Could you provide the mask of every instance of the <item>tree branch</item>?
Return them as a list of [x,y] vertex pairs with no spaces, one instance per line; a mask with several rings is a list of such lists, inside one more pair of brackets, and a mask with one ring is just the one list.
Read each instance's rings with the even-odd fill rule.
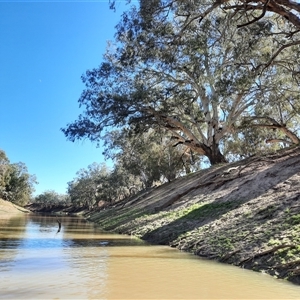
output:
[[266,120],[271,122],[273,124],[249,124],[249,126],[254,127],[262,127],[272,129],[277,129],[283,132],[292,142],[292,144],[300,144],[300,140],[297,135],[290,130],[286,127],[286,124],[281,124],[274,119],[270,117],[266,116],[265,117],[261,117],[257,116],[259,117],[252,117],[250,118],[250,122],[254,120]]
[[256,22],[265,16],[266,10],[267,12],[267,7],[270,1],[271,0],[267,0],[264,5],[263,7],[263,11],[262,11],[261,15],[246,23],[241,25],[237,25],[237,28],[241,28],[249,25]]
[[264,142],[269,143],[281,143],[279,142],[285,143],[289,145],[293,145],[294,144],[293,142],[282,139],[268,139]]
[[271,58],[266,64],[261,64],[256,67],[255,70],[257,70],[261,67],[264,66],[262,70],[262,71],[269,67],[274,61],[277,56],[285,49],[292,46],[297,45],[299,45],[300,43],[300,41],[295,41],[290,43],[289,43],[281,46],[275,53]]

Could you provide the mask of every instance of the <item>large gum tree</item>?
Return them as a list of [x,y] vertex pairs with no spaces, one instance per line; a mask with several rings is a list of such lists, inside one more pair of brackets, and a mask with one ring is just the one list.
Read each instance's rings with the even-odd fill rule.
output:
[[[269,14],[273,14],[279,16],[294,27],[300,29],[300,4],[298,1],[288,0],[238,0],[234,1],[226,0],[139,0],[141,6],[150,7],[153,12],[170,11],[174,6],[181,5],[184,7],[186,21],[189,21],[190,16],[194,19],[201,20],[206,17],[213,11],[219,8],[233,11],[239,15],[244,14],[248,20],[243,23],[242,21],[237,27],[243,27],[253,23],[263,18]],[[109,0],[111,9],[115,9],[116,0]],[[201,9],[196,11],[194,6],[200,7]],[[127,4],[131,2],[131,0],[127,0]]]
[[[170,131],[175,146],[181,144],[200,155],[206,156],[211,164],[223,163],[227,161],[222,152],[224,148],[224,140],[238,130],[243,118],[256,117],[253,113],[263,97],[264,102],[268,104],[268,98],[274,98],[270,84],[270,77],[275,78],[283,70],[275,65],[262,73],[259,68],[274,55],[272,47],[274,43],[273,35],[275,23],[268,20],[259,20],[245,27],[238,29],[232,15],[221,10],[211,11],[209,18],[202,19],[199,25],[199,19],[187,21],[185,3],[170,6],[167,15],[165,10],[160,14],[155,12],[155,5],[149,6],[153,1],[141,1],[140,10],[134,7],[125,14],[117,27],[116,40],[108,49],[104,57],[104,62],[97,68],[87,71],[82,78],[86,86],[79,100],[80,105],[84,106],[85,110],[77,120],[62,130],[70,140],[87,137],[94,141],[100,141],[102,132],[113,127],[130,125],[141,131],[150,127],[156,129],[162,128]],[[268,93],[262,95],[262,91],[267,89]],[[239,21],[247,21],[240,17]]]

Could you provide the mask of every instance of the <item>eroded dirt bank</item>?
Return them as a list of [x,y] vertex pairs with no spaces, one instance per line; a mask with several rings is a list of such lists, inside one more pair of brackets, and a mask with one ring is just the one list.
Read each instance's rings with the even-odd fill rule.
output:
[[121,203],[89,215],[90,220],[98,223],[102,228],[125,234],[131,234],[156,244],[165,244],[201,256],[242,267],[265,272],[273,276],[287,279],[296,283],[300,284],[300,148],[294,148],[263,157],[253,157],[240,162],[227,165],[216,166],[174,181],[135,196]]
[[10,216],[15,215],[16,215],[29,212],[29,210],[14,204],[8,201],[6,201],[0,198],[0,219],[12,217]]

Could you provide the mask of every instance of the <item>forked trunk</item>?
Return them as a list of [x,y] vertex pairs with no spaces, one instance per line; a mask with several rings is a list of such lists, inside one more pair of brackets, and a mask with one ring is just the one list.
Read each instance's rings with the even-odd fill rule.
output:
[[206,147],[205,150],[205,154],[208,158],[212,166],[213,165],[221,163],[228,163],[228,162],[225,157],[221,152],[218,144],[214,144],[210,147]]

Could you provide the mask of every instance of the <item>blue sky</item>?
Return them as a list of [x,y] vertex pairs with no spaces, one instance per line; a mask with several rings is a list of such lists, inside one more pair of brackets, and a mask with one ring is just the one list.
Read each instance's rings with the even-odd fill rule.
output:
[[39,183],[36,187],[36,195],[50,189],[62,193],[66,193],[67,183],[76,176],[76,172],[94,162],[103,162],[102,149],[87,141],[79,141],[74,143],[67,141],[60,129],[76,119],[80,112],[77,101],[84,87],[80,77],[88,69],[96,67],[100,64],[105,50],[107,41],[112,40],[115,32],[114,26],[119,22],[121,12],[130,7],[125,5],[126,0],[117,2],[117,12],[109,10],[108,1],[84,1],[80,2],[70,1],[6,1],[0,0],[0,106],[0,149],[4,150],[12,163],[21,161],[27,165],[30,174],[35,174]]

